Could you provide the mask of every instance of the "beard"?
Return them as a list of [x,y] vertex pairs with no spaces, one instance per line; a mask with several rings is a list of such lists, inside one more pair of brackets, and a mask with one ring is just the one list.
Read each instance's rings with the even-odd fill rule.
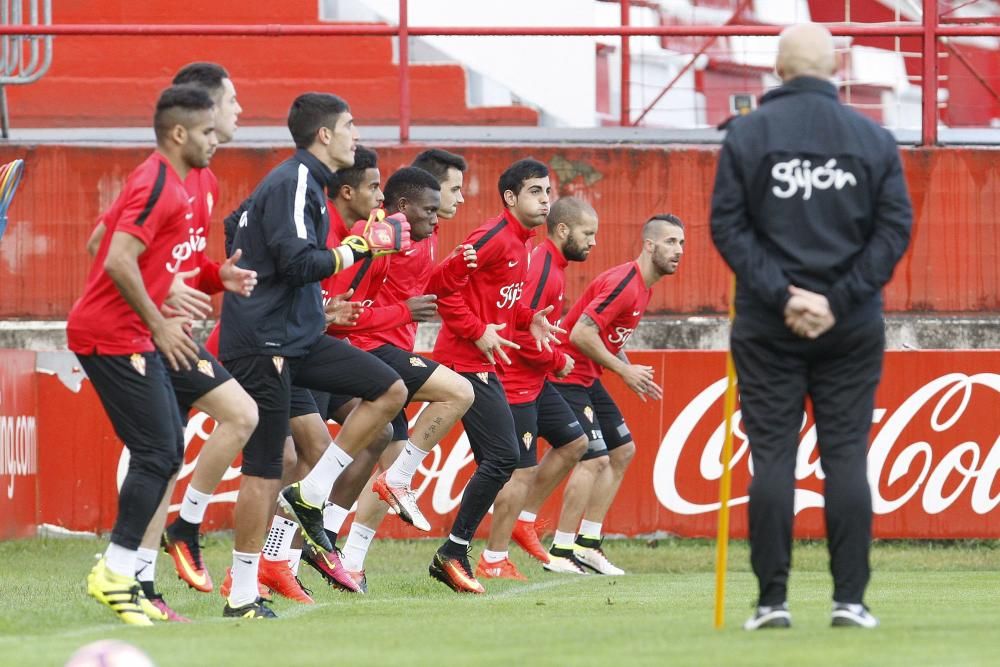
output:
[[567,241],[563,248],[563,255],[567,260],[580,262],[585,260],[589,253],[589,249],[585,246],[577,245],[570,237]]

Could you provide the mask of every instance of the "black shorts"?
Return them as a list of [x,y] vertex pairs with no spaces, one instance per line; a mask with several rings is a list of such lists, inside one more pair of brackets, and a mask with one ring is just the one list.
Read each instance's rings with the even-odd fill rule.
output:
[[[331,394],[327,392],[303,389],[299,387],[293,386],[292,412],[291,417],[301,416],[306,414],[317,413],[321,415],[324,420],[330,420],[339,421],[334,417],[341,407],[354,399],[354,397],[341,394]],[[308,401],[303,397],[296,401],[296,392],[303,392],[309,395]],[[296,414],[296,402],[301,403],[300,412]]]
[[293,358],[275,356],[255,355],[229,360],[226,365],[233,376],[257,403],[260,417],[258,425],[243,451],[243,474],[270,479],[281,478],[283,444],[288,431],[293,383],[300,387],[371,400],[379,399],[399,378],[398,374],[375,357],[352,346],[347,342],[324,335],[310,349],[305,356]]
[[554,448],[559,448],[585,435],[579,420],[559,392],[546,381],[542,390],[534,401],[510,406],[516,431],[521,442],[521,456],[518,468],[529,468],[537,465],[537,438],[542,437]]
[[589,440],[588,449],[582,460],[587,460],[607,455],[609,451],[633,441],[631,435],[619,408],[598,379],[589,387],[570,384],[552,383],[576,414]]
[[423,386],[438,367],[438,363],[432,360],[412,352],[408,352],[390,344],[386,344],[370,351],[371,354],[377,357],[398,373],[406,385],[408,394],[407,402],[411,401],[415,393]]
[[134,456],[142,455],[153,458],[176,472],[184,458],[184,431],[173,387],[165,365],[158,352],[126,355],[77,355],[83,369],[89,378],[103,405],[117,435]]
[[230,374],[220,363],[204,346],[199,344],[198,354],[199,360],[190,370],[173,371],[165,359],[163,361],[168,373],[175,392],[182,420],[186,424],[188,415],[192,407],[200,398],[232,378]]
[[409,421],[405,411],[402,411],[392,420],[391,425],[393,430],[392,441],[404,441],[408,440],[409,432]]
[[316,399],[316,394],[326,397],[330,395],[323,392],[315,392],[305,388],[293,385],[291,388],[290,399],[290,419],[316,413],[321,413]]

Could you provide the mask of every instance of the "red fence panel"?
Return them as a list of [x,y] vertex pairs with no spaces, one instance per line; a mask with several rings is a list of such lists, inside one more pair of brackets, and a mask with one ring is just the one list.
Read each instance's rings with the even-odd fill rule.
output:
[[[455,220],[441,222],[442,248],[452,247],[482,221],[498,213],[501,203],[495,186],[500,173],[515,160],[531,155],[551,167],[553,186],[559,196],[576,195],[592,203],[600,215],[598,244],[587,263],[575,264],[567,277],[567,298],[573,301],[599,272],[639,253],[639,228],[651,214],[666,211],[678,214],[687,224],[686,255],[677,274],[656,287],[649,313],[720,314],[726,312],[729,272],[711,243],[707,220],[718,149],[711,147],[509,145],[505,146],[464,145],[447,147],[464,155],[471,167],[466,176],[466,202]],[[28,174],[10,211],[10,222],[0,255],[0,318],[64,319],[82,289],[90,261],[82,249],[99,211],[113,202],[130,170],[144,158],[149,148],[38,146],[27,151],[7,145],[0,149],[0,162],[24,155]],[[914,204],[915,222],[912,244],[885,292],[889,312],[925,311],[942,313],[1000,311],[1000,232],[995,213],[1000,207],[997,150],[982,147],[903,150],[905,169]],[[221,149],[212,166],[220,178],[221,195],[209,240],[209,255],[222,257],[221,218],[238,205],[268,170],[292,152],[288,149],[239,147]],[[383,178],[410,162],[426,145],[378,147]]]

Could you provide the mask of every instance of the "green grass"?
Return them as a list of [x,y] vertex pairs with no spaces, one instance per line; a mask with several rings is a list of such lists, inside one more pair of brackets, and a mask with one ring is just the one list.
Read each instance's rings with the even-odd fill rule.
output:
[[[174,578],[170,561],[162,554],[158,564],[162,590],[175,608],[199,622],[189,625],[161,624],[149,629],[127,628],[84,594],[84,577],[103,541],[42,539],[0,543],[0,665],[61,665],[78,646],[105,637],[132,642],[147,651],[160,667],[327,665],[502,665],[506,667],[600,665],[619,667],[635,665],[996,665],[1000,547],[996,542],[920,543],[878,543],[873,550],[874,575],[867,601],[884,624],[876,631],[829,629],[830,582],[822,543],[797,544],[789,601],[794,621],[793,630],[746,633],[738,628],[749,612],[755,589],[744,543],[734,543],[731,548],[726,630],[712,629],[714,544],[704,541],[671,539],[606,543],[608,555],[632,574],[619,578],[557,576],[545,573],[520,552],[511,552],[530,582],[486,582],[490,593],[481,597],[458,596],[427,577],[426,566],[437,543],[433,541],[378,542],[367,562],[371,589],[369,596],[342,595],[324,586],[310,569],[302,573],[306,586],[314,586],[318,605],[308,606],[276,601],[277,621],[237,621],[221,618],[222,598],[193,592]],[[228,536],[212,536],[206,544],[209,566],[219,584],[232,546]]]

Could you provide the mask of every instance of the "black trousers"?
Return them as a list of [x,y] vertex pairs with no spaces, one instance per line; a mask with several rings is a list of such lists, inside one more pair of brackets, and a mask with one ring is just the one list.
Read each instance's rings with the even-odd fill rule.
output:
[[869,557],[872,519],[871,495],[867,478],[867,451],[875,394],[881,375],[884,346],[884,325],[881,317],[838,326],[814,341],[802,339],[787,331],[783,334],[762,330],[737,317],[731,336],[731,347],[738,376],[743,425],[749,440],[755,474],[749,488],[749,525],[752,566],[759,583],[759,605],[773,606],[786,601],[791,552],[796,454],[806,395],[812,399],[820,458],[825,477],[825,515],[835,602],[861,603],[870,575]]
[[459,373],[471,382],[475,396],[474,402],[462,418],[463,423],[477,467],[466,487],[451,531],[452,535],[465,540],[471,540],[480,524],[485,517],[499,492],[510,478],[520,459],[520,442],[514,430],[514,422],[504,389],[495,373],[483,373],[463,372]]

